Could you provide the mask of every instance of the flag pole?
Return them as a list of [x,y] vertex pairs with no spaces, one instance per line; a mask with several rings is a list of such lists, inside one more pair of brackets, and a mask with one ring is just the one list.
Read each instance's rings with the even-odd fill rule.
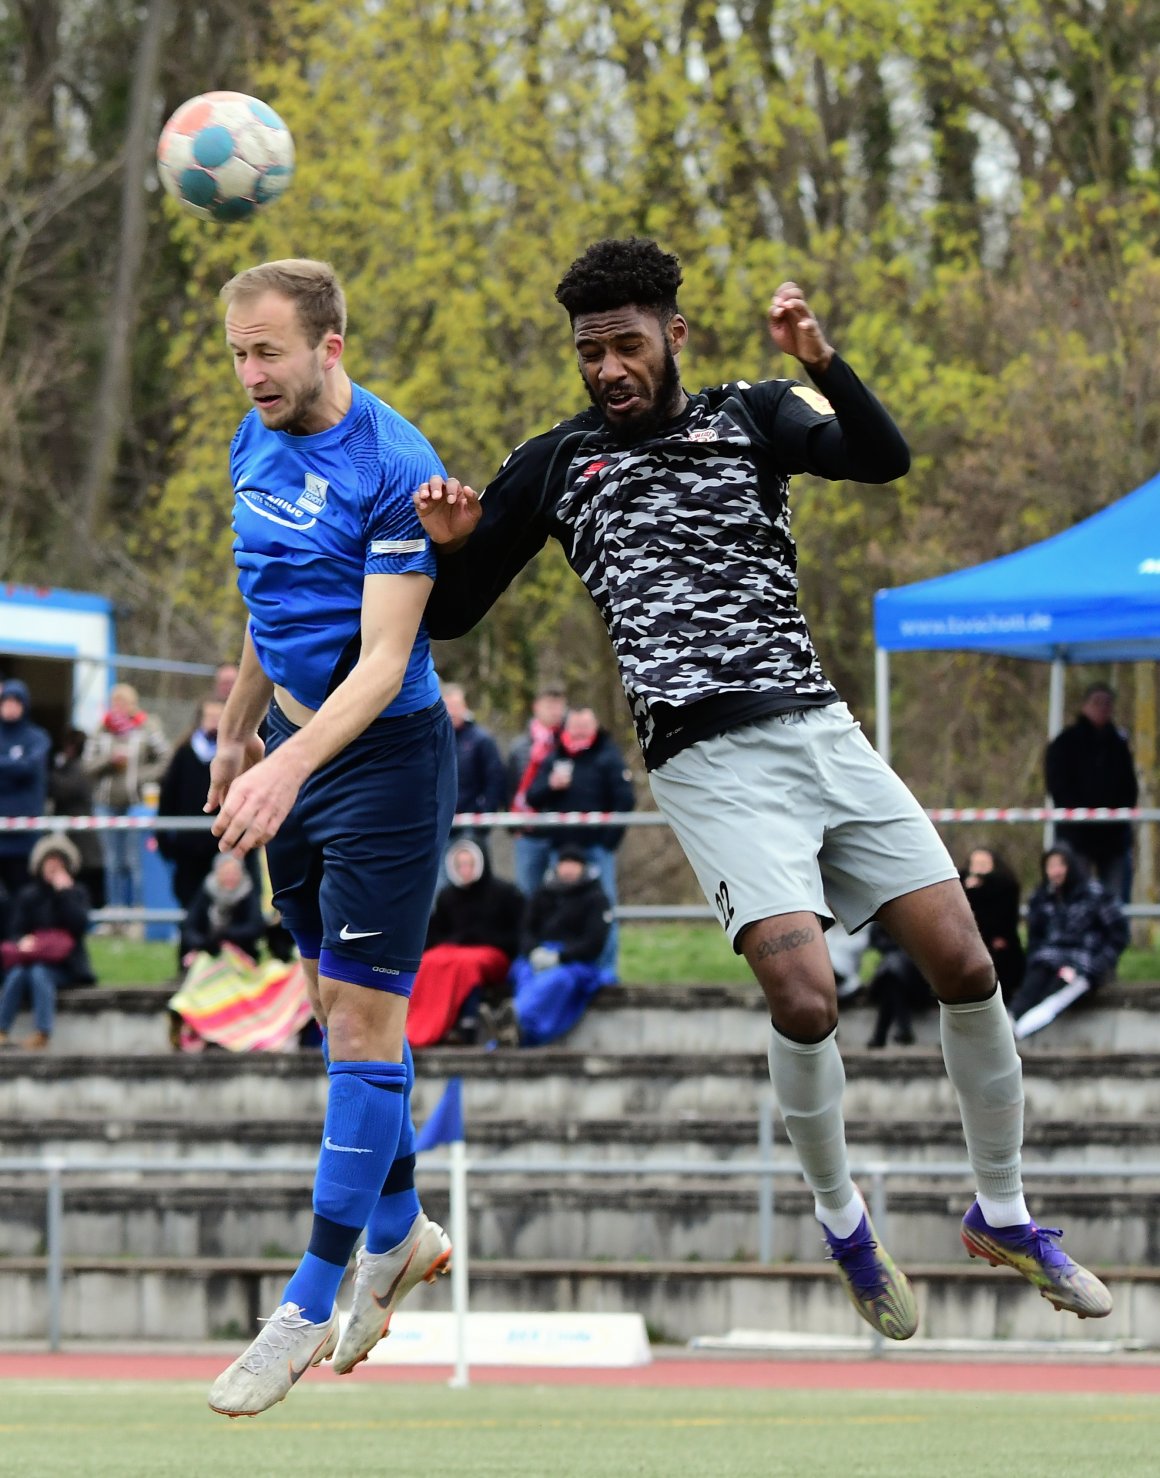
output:
[[467,1351],[468,1279],[467,1200],[467,1162],[465,1141],[461,1137],[450,1144],[450,1215],[453,1252],[451,1265],[452,1299],[455,1318],[455,1372],[448,1384],[454,1389],[466,1389],[470,1385]]

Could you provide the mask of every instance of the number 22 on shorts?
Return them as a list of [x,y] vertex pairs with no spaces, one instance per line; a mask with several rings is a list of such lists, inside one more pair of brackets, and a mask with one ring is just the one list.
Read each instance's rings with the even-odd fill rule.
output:
[[735,910],[730,898],[728,884],[722,879],[714,896],[714,902],[721,916],[723,927],[728,928],[735,915]]

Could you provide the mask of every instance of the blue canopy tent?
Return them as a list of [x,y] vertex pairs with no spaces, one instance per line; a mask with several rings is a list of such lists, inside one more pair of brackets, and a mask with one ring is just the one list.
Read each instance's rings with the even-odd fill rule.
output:
[[1053,537],[986,563],[899,588],[877,592],[875,603],[877,741],[883,757],[890,761],[889,655],[893,650],[973,650],[1052,663],[1048,726],[1049,737],[1063,727],[1064,665],[1160,659],[1160,478],[1159,474],[1109,507]]

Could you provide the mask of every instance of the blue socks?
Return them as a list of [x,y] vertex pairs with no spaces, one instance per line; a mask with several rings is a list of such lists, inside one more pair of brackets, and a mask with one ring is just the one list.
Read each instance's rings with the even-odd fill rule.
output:
[[410,1108],[411,1092],[414,1081],[414,1065],[410,1044],[404,1041],[403,1067],[407,1073],[401,1129],[394,1161],[382,1186],[380,1197],[371,1214],[367,1228],[366,1247],[368,1253],[375,1254],[392,1250],[402,1241],[422,1207],[414,1184],[415,1138]]
[[408,1070],[402,1062],[331,1062],[328,1069],[330,1084],[322,1145],[314,1184],[314,1224],[309,1248],[283,1293],[282,1301],[297,1304],[311,1323],[323,1323],[329,1320],[345,1269],[359,1237],[372,1214],[399,1145],[408,1089]]

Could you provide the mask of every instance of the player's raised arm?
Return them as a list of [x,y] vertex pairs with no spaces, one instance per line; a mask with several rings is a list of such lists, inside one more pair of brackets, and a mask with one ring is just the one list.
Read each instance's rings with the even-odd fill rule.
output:
[[776,288],[768,313],[769,335],[777,348],[800,361],[825,398],[802,389],[788,393],[780,402],[773,432],[779,447],[786,452],[787,471],[806,471],[834,480],[847,478],[870,483],[886,483],[907,473],[910,463],[909,447],[894,420],[829,342],[798,284],[786,281]]

